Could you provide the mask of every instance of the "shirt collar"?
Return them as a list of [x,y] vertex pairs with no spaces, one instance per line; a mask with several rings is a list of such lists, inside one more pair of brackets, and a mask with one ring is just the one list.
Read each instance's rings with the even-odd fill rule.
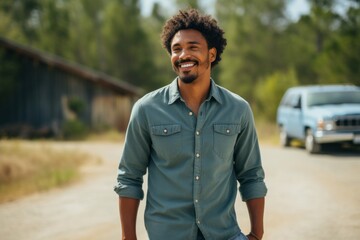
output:
[[[172,82],[169,87],[169,99],[168,103],[169,105],[175,102],[176,100],[181,99],[181,96],[179,91],[177,82],[178,78],[175,78]],[[209,100],[213,97],[215,100],[221,104],[222,104],[222,99],[219,92],[219,88],[216,84],[212,78],[211,81],[211,87],[209,97],[206,99]]]

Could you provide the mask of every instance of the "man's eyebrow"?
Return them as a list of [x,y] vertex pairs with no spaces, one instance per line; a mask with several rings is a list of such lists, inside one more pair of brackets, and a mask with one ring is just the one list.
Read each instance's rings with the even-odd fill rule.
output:
[[[190,41],[188,42],[187,43],[187,44],[196,45],[200,45],[200,42],[196,41]],[[181,46],[181,44],[180,43],[176,43],[172,45],[170,46],[172,47]]]
[[180,46],[180,44],[178,43],[174,43],[176,44],[171,45],[171,49],[173,47]]
[[195,41],[192,41],[188,42],[188,44],[192,44],[199,45],[201,43],[196,41]]

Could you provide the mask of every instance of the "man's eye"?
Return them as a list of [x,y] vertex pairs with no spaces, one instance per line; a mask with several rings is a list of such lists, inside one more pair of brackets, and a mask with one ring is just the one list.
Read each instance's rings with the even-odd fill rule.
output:
[[173,51],[172,52],[176,53],[181,51],[181,49],[179,48],[175,48],[171,50]]

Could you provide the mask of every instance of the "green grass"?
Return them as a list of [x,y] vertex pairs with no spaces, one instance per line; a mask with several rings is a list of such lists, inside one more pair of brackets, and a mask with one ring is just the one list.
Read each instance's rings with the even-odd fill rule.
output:
[[81,165],[91,158],[85,154],[73,151],[61,151],[52,149],[49,145],[43,142],[35,142],[15,140],[0,140],[0,203],[13,200],[28,194],[46,190],[68,184],[79,178],[79,172]]

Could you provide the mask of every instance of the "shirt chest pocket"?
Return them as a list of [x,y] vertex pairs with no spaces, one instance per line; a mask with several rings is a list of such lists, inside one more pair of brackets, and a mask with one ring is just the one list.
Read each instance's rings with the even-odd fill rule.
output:
[[153,154],[154,154],[163,159],[170,159],[176,157],[181,151],[182,140],[181,133],[181,125],[177,124],[169,124],[165,125],[157,125],[151,127],[152,141],[152,145],[154,150]]
[[213,133],[213,138],[214,148],[213,146],[214,151],[220,158],[225,159],[229,159],[233,154],[236,141],[237,137],[240,132],[241,128],[240,124],[214,124]]

